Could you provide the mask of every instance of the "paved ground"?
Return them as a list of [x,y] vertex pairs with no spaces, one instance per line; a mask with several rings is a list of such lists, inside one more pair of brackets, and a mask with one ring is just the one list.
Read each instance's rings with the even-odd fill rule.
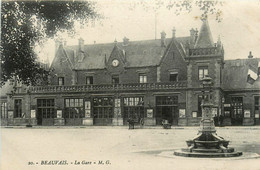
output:
[[[220,158],[222,159],[190,158],[177,157],[170,154],[176,149],[186,147],[185,140],[191,138],[196,135],[198,127],[178,127],[166,130],[159,127],[152,127],[141,129],[128,130],[128,127],[36,127],[30,128],[18,127],[8,128],[2,127],[1,132],[1,170],[26,170],[49,169],[53,170],[60,169],[113,169],[126,170],[130,169],[155,170],[179,169],[222,170],[236,169],[247,170],[260,170],[260,158],[248,158],[244,156],[240,158]],[[231,141],[230,146],[247,154],[260,153],[260,127],[226,127],[216,128],[218,134],[226,139]],[[47,165],[52,163],[55,164],[66,164],[64,165]]]

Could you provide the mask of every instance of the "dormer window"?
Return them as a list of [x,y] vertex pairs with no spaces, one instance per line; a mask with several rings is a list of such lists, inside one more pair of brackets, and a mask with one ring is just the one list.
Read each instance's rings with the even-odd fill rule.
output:
[[112,75],[112,84],[119,84],[119,76],[118,75],[114,75],[113,77]]
[[199,67],[198,73],[199,71],[199,78],[198,76],[199,80],[201,80],[206,76],[208,75],[208,67],[206,66],[202,66],[204,67]]
[[58,77],[58,85],[61,85],[59,86],[64,85],[64,77]]
[[143,74],[139,74],[139,83],[147,83],[147,75],[142,73]]
[[86,79],[86,84],[88,85],[93,84],[93,76],[87,76]]
[[177,82],[178,80],[178,72],[170,72],[170,80],[169,78],[170,82]]

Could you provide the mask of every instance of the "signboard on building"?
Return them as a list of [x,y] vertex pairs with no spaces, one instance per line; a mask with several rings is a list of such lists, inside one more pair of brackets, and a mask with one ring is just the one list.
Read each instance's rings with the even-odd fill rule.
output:
[[185,111],[185,109],[179,109],[179,116],[180,118],[184,118],[186,116]]
[[147,109],[147,118],[152,118],[153,116],[153,109]]
[[31,118],[36,118],[36,111],[35,110],[31,110]]
[[62,118],[62,110],[57,110],[57,118]]
[[8,111],[8,118],[13,118],[13,111]]
[[197,112],[193,111],[192,113],[192,117],[197,117]]
[[244,113],[244,117],[246,118],[250,118],[250,110],[245,110]]

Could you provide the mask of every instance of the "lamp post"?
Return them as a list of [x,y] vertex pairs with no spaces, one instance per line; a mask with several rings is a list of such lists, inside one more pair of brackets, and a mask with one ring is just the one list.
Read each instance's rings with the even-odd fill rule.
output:
[[174,155],[178,156],[193,157],[231,157],[238,156],[242,155],[242,152],[237,152],[232,148],[228,148],[229,141],[228,141],[221,137],[217,135],[214,123],[212,112],[213,112],[212,91],[212,87],[213,83],[211,78],[209,76],[205,76],[201,81],[203,89],[202,91],[203,95],[203,98],[201,106],[202,110],[202,118],[200,122],[200,127],[198,131],[198,134],[193,139],[185,141],[187,142],[188,148],[184,148],[178,151],[174,151]]

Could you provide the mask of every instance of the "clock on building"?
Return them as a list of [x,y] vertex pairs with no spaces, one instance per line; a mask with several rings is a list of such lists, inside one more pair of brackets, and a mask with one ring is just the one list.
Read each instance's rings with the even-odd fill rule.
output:
[[115,67],[119,65],[119,61],[116,59],[112,61],[112,65]]

